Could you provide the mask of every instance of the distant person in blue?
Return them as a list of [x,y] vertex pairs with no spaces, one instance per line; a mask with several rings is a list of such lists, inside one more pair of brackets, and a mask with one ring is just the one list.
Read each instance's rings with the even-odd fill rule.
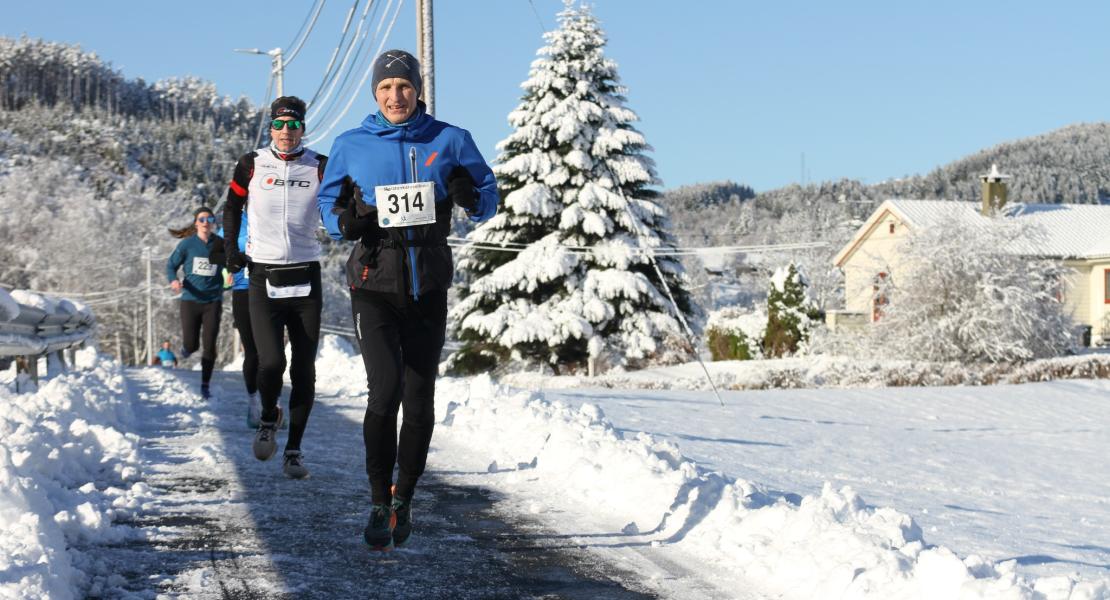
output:
[[[193,223],[183,228],[170,230],[171,234],[181,240],[167,261],[166,272],[173,293],[180,293],[180,311],[183,334],[183,346],[180,357],[183,361],[203,345],[201,361],[202,371],[201,395],[205,399],[211,398],[210,382],[217,354],[216,341],[218,337],[222,306],[223,278],[219,270],[224,263],[223,240],[215,234],[216,218],[212,210],[206,207],[200,207],[194,213]],[[183,271],[183,279],[178,279],[178,269]]]
[[166,368],[177,368],[178,365],[177,358],[170,348],[170,341],[168,339],[162,343],[162,346],[156,356],[156,364]]
[[[473,222],[486,221],[496,213],[498,194],[495,176],[467,131],[433,118],[419,99],[422,83],[419,63],[408,51],[390,50],[374,59],[372,83],[378,110],[365,118],[360,127],[345,132],[335,140],[319,191],[319,204],[325,227],[333,239],[358,240],[345,266],[355,327],[367,375],[368,400],[363,429],[372,505],[363,540],[373,549],[382,550],[406,542],[412,531],[411,505],[417,481],[424,471],[434,423],[434,389],[440,355],[445,339],[448,288],[453,280],[452,253],[447,244],[453,205],[462,208]],[[397,417],[400,406],[404,409],[399,441],[397,435]],[[394,464],[400,469],[393,487]]]
[[[238,332],[243,351],[243,359],[242,370],[245,387],[248,393],[247,422],[249,428],[256,429],[260,426],[261,408],[258,392],[258,377],[259,361],[257,348],[254,342],[249,309],[249,280],[246,269],[238,269],[232,275],[232,308],[233,324]],[[237,242],[240,253],[245,252],[248,239],[248,213],[244,209],[241,218]],[[222,226],[217,233],[222,236],[224,230]],[[231,243],[228,239],[224,243]]]

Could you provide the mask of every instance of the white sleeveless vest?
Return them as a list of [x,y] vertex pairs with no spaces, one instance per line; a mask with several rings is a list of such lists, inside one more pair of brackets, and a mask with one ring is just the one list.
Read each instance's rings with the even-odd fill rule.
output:
[[321,224],[317,200],[319,184],[319,161],[317,153],[307,148],[299,158],[287,161],[276,158],[269,147],[257,150],[254,160],[254,171],[248,188],[249,200],[247,207],[249,226],[245,253],[255,262],[267,264],[288,264],[320,260],[320,247],[315,231]]

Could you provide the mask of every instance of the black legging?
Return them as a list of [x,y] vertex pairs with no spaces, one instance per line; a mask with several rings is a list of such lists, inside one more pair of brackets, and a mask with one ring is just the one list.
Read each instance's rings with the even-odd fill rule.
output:
[[249,290],[232,290],[232,312],[234,325],[238,332],[244,352],[242,370],[245,386],[248,394],[254,394],[258,388],[257,383],[259,362],[257,349],[253,337],[250,318],[249,305]]
[[297,298],[268,298],[266,284],[266,265],[254,264],[251,269],[249,288],[249,308],[251,325],[259,359],[258,387],[262,410],[262,421],[276,421],[286,363],[283,334],[287,331],[292,351],[290,370],[291,389],[289,402],[290,414],[290,427],[286,450],[299,450],[301,442],[314,401],[315,361],[318,346],[322,305],[320,267],[318,262],[310,262],[309,267],[312,288],[309,296]]
[[[399,468],[395,495],[411,500],[418,478],[424,473],[434,423],[434,392],[440,354],[444,343],[447,308],[447,292],[441,291],[422,294],[418,301],[390,294],[354,290],[352,294],[352,308],[356,330],[367,375],[368,401],[363,427],[367,469],[373,504],[386,504],[390,501],[394,463]],[[402,405],[404,410],[399,442],[397,435],[397,412]]]
[[203,303],[187,300],[180,300],[180,311],[183,335],[183,347],[186,353],[193,354],[203,344],[203,348],[201,360],[202,372],[202,382],[206,384],[210,382],[217,354],[216,347],[221,317],[222,305],[220,301]]

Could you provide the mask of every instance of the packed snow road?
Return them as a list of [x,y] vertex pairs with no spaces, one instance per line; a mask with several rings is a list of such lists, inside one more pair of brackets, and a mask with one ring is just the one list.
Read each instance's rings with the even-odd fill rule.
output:
[[489,491],[442,483],[432,471],[418,490],[414,505],[417,527],[414,539],[404,548],[388,553],[369,552],[360,539],[368,510],[358,399],[320,393],[304,443],[310,479],[292,480],[281,476],[280,456],[266,463],[255,460],[249,448],[253,433],[245,425],[245,397],[238,373],[217,372],[215,382],[222,390],[221,398],[205,405],[194,402],[198,373],[134,369],[126,373],[138,400],[135,417],[140,429],[145,478],[155,498],[131,524],[144,532],[139,538],[96,551],[116,577],[107,596],[215,598],[632,598],[651,597],[619,583],[629,575],[597,565],[576,548],[557,548],[539,528],[510,524],[494,512]]

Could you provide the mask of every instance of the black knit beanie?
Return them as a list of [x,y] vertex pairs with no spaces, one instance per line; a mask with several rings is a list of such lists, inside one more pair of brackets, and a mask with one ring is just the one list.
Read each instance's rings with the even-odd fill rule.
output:
[[306,105],[304,101],[295,96],[281,96],[272,102],[271,107],[271,119],[276,119],[283,116],[288,116],[292,117],[296,120],[304,120],[306,111]]
[[372,84],[371,89],[376,92],[377,86],[382,80],[392,78],[400,78],[408,80],[413,86],[418,97],[422,91],[422,82],[420,65],[417,59],[411,54],[403,50],[395,49],[386,51],[376,58],[373,67]]

